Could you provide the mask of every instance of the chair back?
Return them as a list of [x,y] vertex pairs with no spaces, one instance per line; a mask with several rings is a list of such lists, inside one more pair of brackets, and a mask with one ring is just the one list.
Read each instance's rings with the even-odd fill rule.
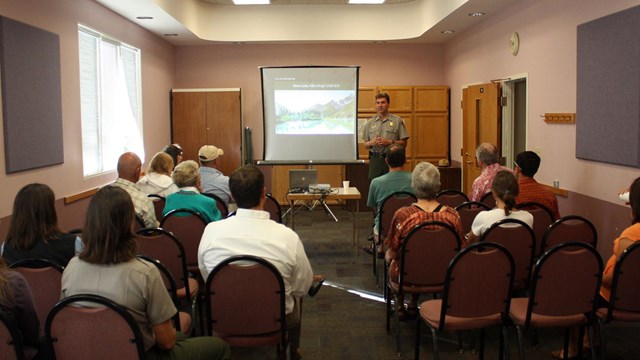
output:
[[[137,255],[138,258],[148,262],[155,266],[159,271],[163,280],[163,282],[175,306],[179,309],[180,305],[179,300],[177,294],[177,289],[178,289],[176,281],[170,270],[165,266],[158,260],[148,256],[144,255]],[[188,334],[189,332],[182,329],[180,321],[179,312],[176,312],[173,318],[173,322],[176,330],[181,331]]]
[[514,279],[514,261],[508,250],[501,245],[489,242],[478,242],[467,247],[454,257],[447,269],[445,285],[440,315],[439,330],[443,330],[446,326],[446,316],[450,316],[462,318],[479,318],[499,314],[503,315],[498,320],[503,319],[509,311],[511,287]]
[[151,199],[154,206],[155,215],[158,222],[162,220],[163,215],[162,217],[164,206],[165,208],[166,201],[165,197],[155,194],[148,194],[147,196]]
[[49,312],[60,299],[61,289],[61,280],[64,267],[45,259],[33,259],[25,259],[14,262],[9,267],[23,275],[27,282],[31,290],[36,311],[41,324],[45,321]]
[[225,218],[227,217],[229,213],[228,208],[225,202],[218,196],[212,193],[202,193],[202,195],[204,195],[215,200],[217,209],[218,209],[221,215],[221,218]]
[[536,246],[534,258],[538,258],[542,253],[542,242],[544,234],[549,227],[555,220],[552,211],[544,205],[536,202],[526,202],[515,205],[515,208],[521,210],[525,210],[533,216],[534,220],[532,228],[536,236]]
[[175,209],[167,213],[163,218],[160,224],[161,228],[170,232],[183,244],[187,262],[187,265],[197,265],[197,257],[198,247],[203,233],[207,223],[198,212],[188,209]]
[[454,208],[458,213],[461,219],[463,234],[468,234],[471,230],[472,225],[475,218],[479,212],[484,211],[490,210],[489,206],[483,203],[479,202],[467,201]]
[[8,360],[24,360],[25,358],[22,342],[22,335],[18,329],[17,324],[13,321],[11,316],[0,310],[0,354],[2,354],[2,358]]
[[522,221],[515,219],[504,219],[491,225],[482,235],[480,239],[481,242],[492,242],[497,243],[503,246],[509,251],[513,258],[515,265],[515,269],[513,289],[518,290],[524,289],[528,287],[534,255],[535,245],[535,235],[531,227]]
[[144,359],[145,350],[142,335],[138,325],[131,314],[129,314],[125,308],[106,298],[95,295],[84,294],[71,296],[62,300],[52,309],[47,318],[45,326],[45,331],[47,342],[51,347],[57,360],[78,359]]
[[265,211],[269,212],[271,220],[273,220],[279,223],[282,223],[282,211],[280,205],[276,199],[269,193],[267,193],[265,202],[264,207]]
[[593,247],[585,243],[579,242],[568,242],[557,245],[546,252],[538,259],[533,269],[525,326],[529,325],[532,313],[548,316],[567,316],[579,314],[585,314],[590,317],[595,312],[596,300],[602,279],[603,263],[601,257]]
[[378,216],[379,216],[379,234],[381,241],[385,237],[389,230],[394,215],[397,210],[403,207],[408,206],[417,201],[417,199],[414,194],[404,191],[395,192],[387,196],[381,203]]
[[285,331],[285,289],[283,280],[277,268],[267,261],[258,257],[245,255],[228,258],[216,266],[211,272],[206,280],[205,291],[208,335],[221,337],[232,346],[252,346],[279,345],[280,349],[285,349],[286,338]]
[[468,202],[469,200],[468,196],[463,192],[459,190],[453,189],[447,189],[439,192],[436,196],[436,200],[441,204],[454,208],[465,202]]
[[[640,291],[638,291],[638,285],[640,281],[640,242],[636,242],[630,246],[625,250],[617,261],[614,269],[610,300],[605,321],[610,322],[613,318],[614,311],[633,312],[633,321],[637,321],[638,315],[640,312]],[[619,318],[624,321],[624,316]]]
[[495,208],[496,206],[496,201],[494,197],[493,196],[492,192],[489,192],[487,193],[481,197],[480,202],[484,203],[485,204],[491,209]]
[[542,251],[545,251],[561,243],[568,242],[583,242],[588,244],[595,248],[597,245],[597,232],[594,225],[587,219],[583,217],[575,215],[569,215],[559,219],[550,226],[543,235],[542,246]]
[[424,292],[441,292],[444,285],[446,270],[452,258],[457,254],[461,247],[461,241],[455,229],[447,223],[435,221],[430,221],[418,225],[412,229],[404,240],[400,252],[399,293],[403,293],[406,286],[417,288],[422,287],[436,287],[438,290]]
[[160,261],[164,267],[166,267],[173,276],[179,287],[184,287],[186,291],[188,301],[191,301],[190,296],[187,265],[184,247],[182,243],[170,232],[164,229],[158,228],[153,229],[143,229],[138,231],[135,240],[137,244],[137,250],[138,254],[147,256],[153,259]]
[[137,231],[141,229],[145,228],[145,224],[143,219],[138,215],[136,213],[134,224],[134,231]]

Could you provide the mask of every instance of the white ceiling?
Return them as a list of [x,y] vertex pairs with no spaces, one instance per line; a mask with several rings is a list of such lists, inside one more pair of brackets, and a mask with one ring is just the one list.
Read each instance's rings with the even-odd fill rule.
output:
[[[262,6],[233,6],[231,0],[94,0],[118,14],[160,36],[175,45],[198,45],[229,42],[242,43],[372,42],[405,42],[442,43],[485,19],[518,0],[387,0],[384,5],[348,5],[346,0],[271,0],[272,5]],[[468,15],[475,12],[483,12],[485,16],[475,17]],[[443,30],[455,30],[454,34],[442,34]],[[154,19],[138,19],[139,15]],[[164,34],[176,34],[171,37]]]

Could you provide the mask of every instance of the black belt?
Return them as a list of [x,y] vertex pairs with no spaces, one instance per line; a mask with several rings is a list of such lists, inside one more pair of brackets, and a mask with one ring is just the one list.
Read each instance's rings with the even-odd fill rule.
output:
[[374,152],[370,151],[369,154],[370,159],[372,157],[385,157],[385,154],[381,152]]

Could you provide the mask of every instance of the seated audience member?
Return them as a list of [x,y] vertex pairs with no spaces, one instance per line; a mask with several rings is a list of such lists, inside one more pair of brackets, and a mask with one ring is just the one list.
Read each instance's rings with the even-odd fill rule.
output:
[[471,193],[469,195],[470,201],[480,201],[484,195],[490,192],[493,179],[499,171],[507,171],[511,172],[512,170],[500,165],[500,153],[496,146],[490,143],[481,143],[476,150],[476,160],[478,164],[482,169],[481,175],[473,181]]
[[202,237],[198,252],[198,262],[203,278],[207,279],[210,272],[222,261],[234,255],[254,255],[265,259],[275,266],[283,277],[286,294],[286,323],[289,337],[291,358],[296,359],[302,358],[299,351],[300,339],[300,307],[298,299],[305,295],[312,284],[313,273],[302,243],[296,233],[289,228],[270,219],[269,213],[262,210],[267,196],[264,184],[264,176],[256,166],[245,166],[234,171],[230,178],[230,188],[238,208],[235,216],[207,225]]
[[203,193],[209,193],[217,196],[224,201],[225,205],[229,208],[229,203],[233,201],[229,187],[229,177],[225,176],[222,172],[217,169],[217,163],[220,156],[224,155],[223,150],[211,145],[205,145],[199,149],[199,160],[201,166],[199,170],[201,178],[202,190]]
[[[26,359],[33,359],[38,352],[38,340],[40,323],[35,308],[31,291],[24,277],[19,273],[8,269],[4,260],[0,257],[0,311],[19,329],[22,336],[22,342]],[[11,358],[10,354],[2,354],[1,357],[7,356]]]
[[517,204],[529,202],[536,202],[545,206],[550,210],[556,220],[560,218],[557,199],[553,192],[537,182],[533,177],[537,172],[540,165],[540,158],[535,152],[529,151],[525,151],[518,154],[515,161],[515,173],[518,179],[519,191],[519,195],[516,200]]
[[148,228],[154,228],[159,225],[156,219],[154,206],[151,199],[137,187],[136,182],[140,179],[141,167],[141,163],[140,158],[134,153],[128,152],[121,155],[119,158],[117,167],[118,177],[112,185],[124,189],[130,196],[134,204],[136,215],[144,222],[144,226]]
[[497,222],[504,219],[516,219],[522,221],[531,227],[533,226],[533,217],[529,212],[522,210],[518,210],[514,208],[519,191],[518,183],[514,175],[508,171],[501,171],[496,174],[492,184],[491,191],[496,201],[496,208],[478,213],[473,221],[471,231],[466,235],[468,244],[478,240],[483,233],[492,225]]
[[8,264],[24,259],[35,258],[45,259],[64,267],[81,247],[80,240],[73,234],[66,233],[59,228],[54,203],[55,199],[53,191],[46,185],[34,183],[25,186],[18,192],[14,201],[12,214],[6,239],[4,243],[2,256]]
[[177,311],[166,289],[158,269],[153,265],[136,257],[136,245],[132,228],[134,209],[130,196],[120,188],[108,186],[99,190],[91,199],[87,212],[83,235],[84,248],[78,256],[73,258],[63,273],[62,282],[62,298],[80,294],[93,294],[103,296],[125,307],[136,320],[142,332],[147,359],[227,359],[229,355],[229,344],[217,338],[211,337],[186,338],[182,333],[176,333],[172,323],[172,318]]
[[[613,253],[607,262],[604,269],[601,286],[600,290],[599,307],[607,307],[610,299],[614,270],[617,260],[627,248],[640,240],[640,178],[636,178],[628,190],[629,198],[629,204],[631,208],[631,225],[624,230],[613,242]],[[571,340],[569,344],[569,359],[576,358],[578,352],[579,336],[579,328],[571,328]],[[563,350],[552,351],[552,356],[559,359],[563,358]]]
[[200,194],[199,190],[201,187],[200,176],[198,170],[198,164],[192,160],[187,160],[177,165],[174,170],[172,176],[174,183],[179,187],[179,191],[168,196],[163,211],[163,216],[169,212],[176,209],[189,209],[197,212],[208,222],[217,221],[221,219],[221,214],[216,205],[216,200]]
[[[378,255],[380,258],[384,257],[384,251],[379,236],[379,228],[380,216],[379,211],[383,200],[388,196],[395,192],[402,191],[413,193],[411,186],[411,173],[403,169],[406,159],[405,148],[400,145],[393,144],[385,149],[385,162],[389,168],[389,172],[376,178],[371,181],[368,195],[367,206],[373,208],[375,213],[374,224],[374,241],[378,246]],[[370,254],[373,254],[374,245],[372,243],[371,247],[366,247],[362,250]]]
[[166,146],[162,151],[170,155],[173,161],[173,167],[177,166],[178,164],[182,162],[183,158],[183,151],[179,144],[173,144]]
[[163,152],[158,152],[153,157],[147,169],[147,173],[137,183],[138,188],[143,192],[147,194],[155,194],[166,198],[168,195],[178,191],[179,189],[174,183],[171,177],[171,174],[174,167],[171,156]]
[[[417,198],[417,202],[408,207],[402,208],[395,212],[385,244],[388,248],[386,255],[387,260],[390,261],[389,272],[390,279],[398,279],[402,243],[404,239],[414,227],[424,222],[437,221],[449,224],[455,229],[462,243],[463,239],[462,226],[460,217],[456,210],[437,202],[436,196],[440,188],[440,172],[433,164],[426,162],[421,162],[413,169],[411,186]],[[417,316],[417,303],[419,294],[412,294],[406,310],[404,306],[404,296],[398,296],[396,300],[396,310],[400,319]]]

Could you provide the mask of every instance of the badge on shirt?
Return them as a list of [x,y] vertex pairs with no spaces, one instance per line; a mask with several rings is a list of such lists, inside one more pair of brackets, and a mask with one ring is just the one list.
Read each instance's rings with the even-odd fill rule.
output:
[[393,122],[390,122],[389,125],[389,127],[392,127],[393,126]]

